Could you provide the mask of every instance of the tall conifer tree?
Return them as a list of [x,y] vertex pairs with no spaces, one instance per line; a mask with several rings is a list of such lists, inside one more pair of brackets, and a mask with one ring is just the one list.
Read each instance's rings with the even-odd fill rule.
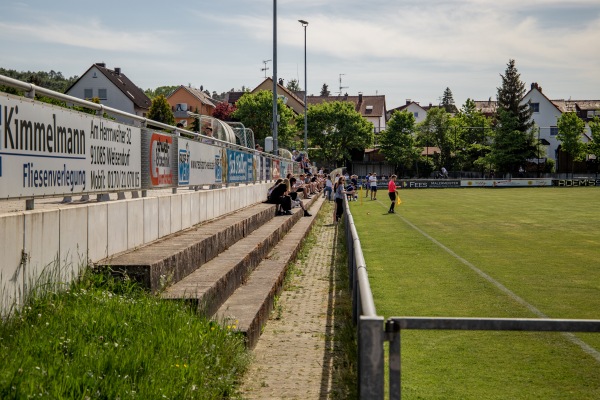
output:
[[496,126],[490,157],[500,172],[514,172],[529,159],[536,157],[537,144],[533,131],[532,111],[529,104],[520,104],[525,94],[525,85],[520,79],[520,75],[515,65],[515,61],[510,59],[504,75],[500,75],[502,80],[502,85],[497,90],[497,97],[498,101],[496,113]]

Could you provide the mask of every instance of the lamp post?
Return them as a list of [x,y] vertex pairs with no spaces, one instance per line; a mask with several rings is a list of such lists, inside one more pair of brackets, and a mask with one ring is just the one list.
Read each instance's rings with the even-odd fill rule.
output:
[[278,142],[277,138],[278,124],[277,91],[277,0],[273,0],[273,78],[272,76],[273,84],[273,118],[272,125],[273,147],[273,154],[278,156]]
[[306,30],[308,22],[304,20],[298,20],[304,28],[304,82],[305,86],[304,95],[304,151],[307,153],[308,146],[307,141],[307,55],[307,41]]

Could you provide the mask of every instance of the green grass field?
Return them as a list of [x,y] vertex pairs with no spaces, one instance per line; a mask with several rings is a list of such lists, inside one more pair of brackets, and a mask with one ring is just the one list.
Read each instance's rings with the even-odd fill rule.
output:
[[[395,214],[387,214],[389,203],[386,191],[380,191],[377,201],[365,200],[350,203],[363,248],[378,314],[385,316],[435,316],[468,317],[600,319],[600,189],[586,188],[451,189],[399,190],[402,201]],[[402,394],[404,399],[600,399],[600,334],[575,334],[574,338],[561,333],[431,331],[404,331],[402,335]],[[478,271],[488,274],[496,283],[484,278]]]

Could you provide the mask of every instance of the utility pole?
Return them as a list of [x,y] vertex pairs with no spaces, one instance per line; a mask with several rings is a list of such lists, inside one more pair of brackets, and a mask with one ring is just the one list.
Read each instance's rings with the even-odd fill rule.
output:
[[272,126],[273,148],[273,154],[277,156],[279,154],[278,149],[278,117],[277,94],[277,0],[273,0],[273,73],[272,77],[273,89],[273,117]]

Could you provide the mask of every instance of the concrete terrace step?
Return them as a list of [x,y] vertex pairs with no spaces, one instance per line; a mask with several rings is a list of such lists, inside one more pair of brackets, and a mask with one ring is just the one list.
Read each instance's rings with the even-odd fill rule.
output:
[[116,274],[125,273],[130,277],[155,292],[161,289],[167,284],[179,281],[201,266],[213,259],[219,254],[275,217],[275,206],[271,204],[260,203],[223,217],[168,236],[138,249],[109,258],[95,264],[99,267],[110,267]]
[[302,218],[290,231],[273,249],[268,255],[256,268],[249,277],[245,284],[239,287],[222,305],[216,312],[215,319],[236,326],[236,329],[245,335],[247,347],[254,348],[259,338],[263,326],[267,323],[270,313],[273,308],[275,297],[281,292],[286,271],[288,264],[295,259],[303,240],[310,230],[315,220],[318,211],[323,203],[323,199],[319,195],[311,209],[313,216],[309,218]]
[[298,221],[303,219],[303,211],[297,207],[291,216],[279,216],[267,222],[247,236],[234,244],[210,261],[200,267],[180,281],[167,288],[161,296],[166,299],[183,299],[189,302],[198,309],[198,312],[207,316],[212,316],[223,303],[238,287],[244,283],[255,268]]

